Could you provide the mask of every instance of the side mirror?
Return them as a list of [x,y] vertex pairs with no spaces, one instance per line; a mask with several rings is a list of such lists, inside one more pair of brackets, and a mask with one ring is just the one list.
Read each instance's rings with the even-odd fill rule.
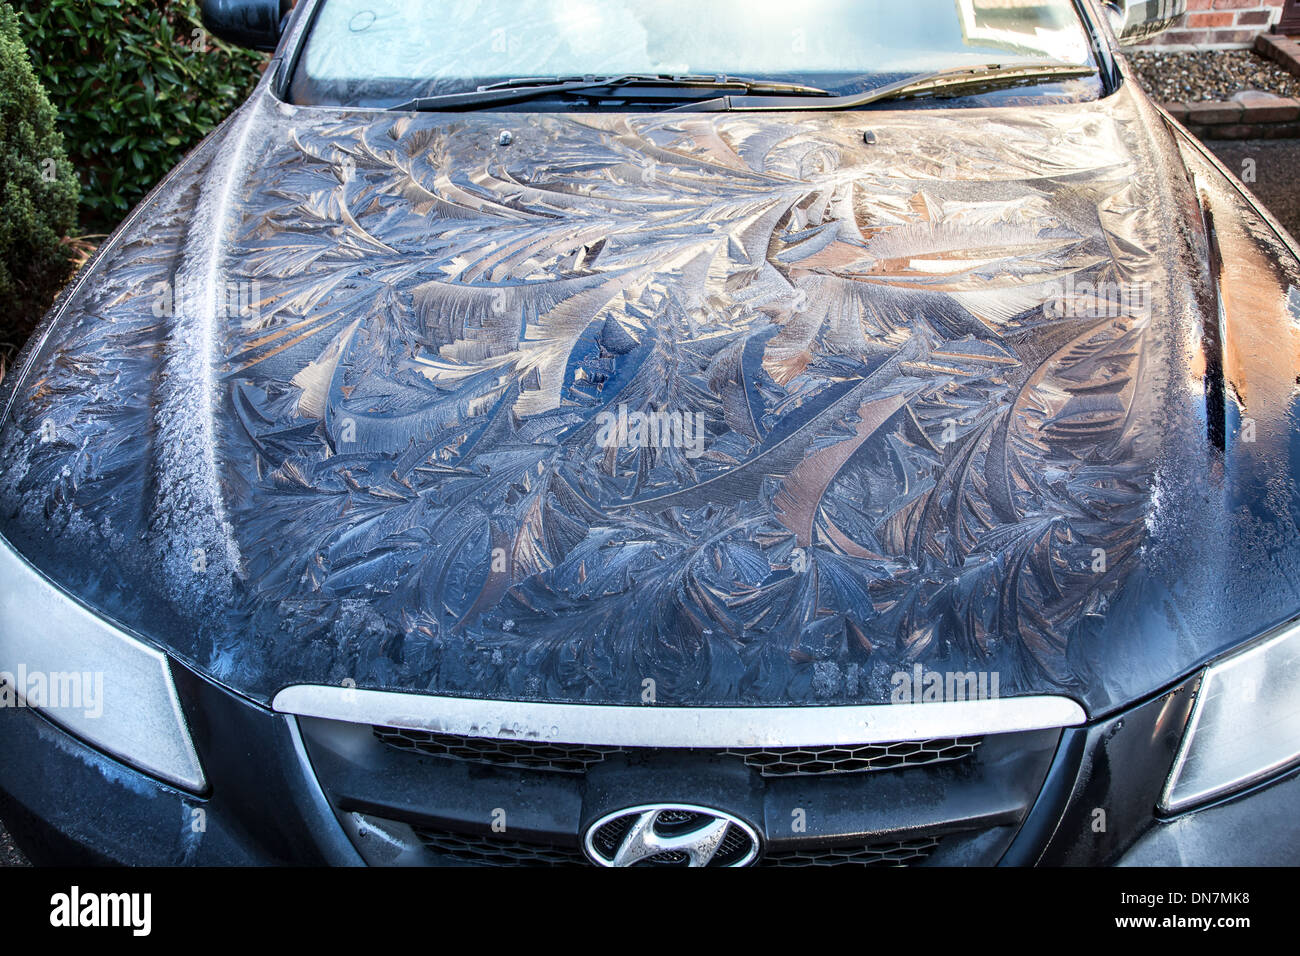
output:
[[283,14],[292,4],[281,0],[201,0],[200,9],[202,22],[209,31],[220,39],[236,45],[262,51],[274,51],[279,44]]
[[1121,44],[1126,45],[1140,42],[1167,29],[1186,13],[1187,0],[1109,0],[1105,4],[1114,33]]

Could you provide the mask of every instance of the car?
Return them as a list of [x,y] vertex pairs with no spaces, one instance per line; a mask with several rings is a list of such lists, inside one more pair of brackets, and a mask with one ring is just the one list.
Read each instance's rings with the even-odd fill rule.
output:
[[1294,240],[1196,140],[1143,92],[1119,45],[1167,27],[1185,3],[1076,0],[711,0],[482,0],[478,2],[207,0],[208,30],[271,55],[256,91],[134,210],[65,291],[2,385],[0,432],[0,817],[33,862],[143,864],[794,866],[1265,864],[1300,860],[1299,430],[1300,260]]

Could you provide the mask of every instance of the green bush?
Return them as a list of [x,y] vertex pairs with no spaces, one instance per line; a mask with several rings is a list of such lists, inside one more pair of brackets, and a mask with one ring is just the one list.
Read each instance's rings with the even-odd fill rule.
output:
[[58,120],[83,186],[82,224],[91,231],[108,231],[192,147],[245,98],[258,79],[265,56],[231,47],[203,32],[196,0],[42,0],[25,4],[20,16],[23,32],[40,77],[58,109]]
[[8,4],[0,2],[0,304],[0,359],[17,348],[49,305],[71,266],[61,241],[75,226],[78,190],[75,173],[65,154],[63,140],[55,125],[55,113],[30,64],[15,14]]

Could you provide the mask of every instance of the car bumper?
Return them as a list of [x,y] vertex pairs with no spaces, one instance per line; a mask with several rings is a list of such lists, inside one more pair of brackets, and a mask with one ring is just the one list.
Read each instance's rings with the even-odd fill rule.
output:
[[1291,774],[1229,801],[1158,824],[1147,831],[1118,862],[1126,866],[1295,866],[1300,859],[1300,817],[1295,812],[1300,803],[1300,772]]
[[[183,792],[102,754],[27,708],[0,708],[0,815],[19,846],[34,864],[151,865],[359,865],[362,861],[318,782],[295,718],[273,713],[177,667],[178,685],[210,786],[204,795]],[[1155,818],[1151,793],[1163,781],[1178,734],[1163,725],[1190,694],[1185,686],[1112,718],[1063,733],[1048,779],[1002,860],[1005,864],[1232,865],[1293,864],[1300,856],[1300,822],[1293,812],[1300,795],[1300,772],[1293,772],[1228,801],[1166,821]],[[1158,754],[1142,750],[1157,742]]]

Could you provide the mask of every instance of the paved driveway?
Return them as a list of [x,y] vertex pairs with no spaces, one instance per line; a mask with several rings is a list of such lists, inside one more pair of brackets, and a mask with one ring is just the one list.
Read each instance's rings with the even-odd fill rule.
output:
[[[1294,236],[1300,240],[1300,140],[1250,140],[1246,141],[1208,141],[1207,145],[1260,199]],[[1248,181],[1252,173],[1255,181]]]

